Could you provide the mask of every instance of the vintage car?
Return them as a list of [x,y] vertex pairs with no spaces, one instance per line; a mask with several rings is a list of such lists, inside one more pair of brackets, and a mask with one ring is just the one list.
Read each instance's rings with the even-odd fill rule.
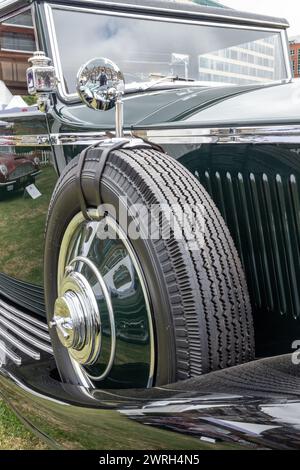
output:
[[73,448],[138,449],[300,448],[300,362],[300,323],[300,83],[292,79],[286,20],[238,12],[209,1],[188,2],[117,0],[10,0],[0,3],[0,24],[21,24],[25,17],[27,28],[35,28],[36,47],[27,70],[28,93],[37,96],[37,106],[27,112],[0,113],[0,150],[29,153],[47,149],[50,156],[40,170],[35,197],[13,198],[0,204],[0,392],[19,416],[54,447]]
[[18,156],[18,154],[10,153],[4,153],[0,151],[0,195],[9,193],[23,189],[27,186],[35,183],[35,179],[39,172],[39,157],[34,157]]

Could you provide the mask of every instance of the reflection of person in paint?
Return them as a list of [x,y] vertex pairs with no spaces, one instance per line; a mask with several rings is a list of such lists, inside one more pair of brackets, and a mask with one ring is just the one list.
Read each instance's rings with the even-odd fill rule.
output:
[[99,80],[100,87],[105,86],[107,85],[107,81],[108,79],[106,74],[104,70],[105,69],[102,69],[98,77],[97,76],[97,80]]
[[30,70],[28,73],[28,88],[30,89],[34,88],[34,80],[32,71]]
[[44,77],[44,84],[46,89],[50,89],[51,87],[51,79],[49,75],[50,74],[45,74]]

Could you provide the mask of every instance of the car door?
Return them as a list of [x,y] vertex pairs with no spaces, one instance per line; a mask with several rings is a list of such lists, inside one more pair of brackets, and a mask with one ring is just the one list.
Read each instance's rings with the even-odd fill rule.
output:
[[43,286],[43,251],[44,229],[49,202],[57,178],[57,174],[48,132],[46,115],[38,110],[33,98],[27,96],[26,71],[28,59],[36,48],[33,24],[30,9],[0,22],[0,140],[0,294],[24,309],[40,314],[44,314]]

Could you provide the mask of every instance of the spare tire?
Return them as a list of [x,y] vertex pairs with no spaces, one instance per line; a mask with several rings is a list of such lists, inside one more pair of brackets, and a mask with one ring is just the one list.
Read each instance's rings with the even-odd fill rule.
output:
[[[229,232],[217,208],[197,179],[175,160],[157,150],[145,147],[141,148],[125,148],[109,153],[99,187],[95,187],[95,180],[103,148],[89,149],[81,175],[81,186],[89,212],[90,221],[83,217],[79,201],[77,180],[78,158],[74,159],[65,169],[56,186],[49,209],[46,233],[45,262],[45,283],[46,305],[53,347],[58,368],[63,379],[68,382],[92,385],[96,387],[143,387],[166,384],[242,363],[254,358],[254,338],[251,308],[245,278],[237,252]],[[179,226],[180,236],[172,229],[166,238],[163,232],[157,237],[135,237],[124,231],[120,221],[120,202],[126,196],[129,209],[138,203],[150,212],[153,205],[163,204],[169,207],[190,208],[183,227]],[[101,218],[96,210],[98,190],[105,205]],[[203,231],[193,215],[197,206],[202,208]],[[101,231],[111,231],[117,240],[105,241]],[[164,226],[164,216],[151,213],[160,226]]]

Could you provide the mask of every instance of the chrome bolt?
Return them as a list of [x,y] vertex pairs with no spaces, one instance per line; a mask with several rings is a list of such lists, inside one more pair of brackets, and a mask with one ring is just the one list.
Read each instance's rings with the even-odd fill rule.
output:
[[53,318],[55,319],[49,322],[49,327],[51,328],[56,327],[61,333],[64,338],[67,339],[70,337],[69,333],[66,332],[64,328],[64,327],[67,323],[70,328],[70,326],[66,320],[67,319],[61,318]]

